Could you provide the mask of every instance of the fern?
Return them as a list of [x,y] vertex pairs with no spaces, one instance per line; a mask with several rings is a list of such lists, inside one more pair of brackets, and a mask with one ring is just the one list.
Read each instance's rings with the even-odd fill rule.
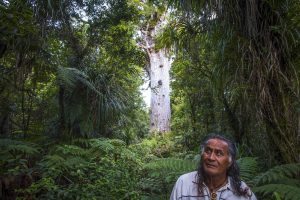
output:
[[290,164],[280,165],[273,168],[264,173],[257,176],[251,181],[256,187],[253,188],[253,191],[263,196],[264,197],[268,195],[276,195],[281,197],[285,200],[300,200],[300,186],[299,188],[300,183],[299,178],[300,170],[300,166],[299,162],[294,164]]
[[108,142],[115,146],[120,146],[125,147],[126,145],[127,144],[123,141],[119,139],[111,139],[107,141],[110,141]]
[[256,186],[262,185],[268,183],[277,182],[281,180],[286,177],[293,177],[299,175],[300,171],[300,164],[298,163],[294,164],[289,164],[277,166],[258,176],[253,179],[254,185],[258,185]]
[[87,156],[87,151],[84,149],[78,146],[72,145],[65,145],[61,146],[58,146],[56,150],[54,151],[58,154],[68,155],[79,156]]
[[90,143],[92,148],[91,147],[91,151],[100,151],[98,150],[105,152],[113,151],[115,147],[107,140],[101,139],[90,139]]
[[27,155],[32,155],[37,154],[39,153],[39,149],[36,146],[36,145],[26,142],[24,142],[8,139],[0,139],[0,143],[1,153],[10,153],[14,155],[19,153]]
[[76,145],[83,148],[89,148],[91,147],[91,143],[90,140],[81,138],[75,138],[77,139],[73,139],[72,142],[73,145]]
[[31,173],[31,172],[28,168],[28,162],[30,158],[39,154],[40,153],[39,149],[36,145],[26,142],[9,139],[0,139],[0,174],[12,174],[16,175],[22,173]]
[[171,158],[161,158],[163,159],[159,159],[146,164],[144,167],[147,170],[163,171],[172,172],[185,172],[194,171],[196,168],[197,164],[195,161],[191,160],[187,160]]
[[62,157],[58,155],[46,155],[44,159],[43,159],[41,163],[41,167],[47,171],[48,169],[59,170],[61,174],[63,171],[67,170],[67,167],[65,163],[65,158]]
[[250,157],[244,157],[239,159],[238,158],[237,162],[239,166],[240,170],[240,176],[243,181],[248,182],[251,180],[257,175],[258,171],[258,164],[256,160],[256,158]]
[[275,192],[281,196],[286,200],[299,200],[300,198],[300,188],[298,187],[282,184],[269,184],[253,188],[253,191],[256,193],[262,194],[264,196],[271,195],[275,193]]

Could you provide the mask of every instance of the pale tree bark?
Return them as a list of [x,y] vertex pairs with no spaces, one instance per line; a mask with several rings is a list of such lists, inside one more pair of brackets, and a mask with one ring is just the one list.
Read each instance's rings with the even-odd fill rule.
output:
[[[164,133],[170,131],[171,110],[170,107],[170,76],[169,74],[172,60],[166,49],[155,49],[155,38],[159,32],[163,27],[166,23],[165,14],[163,14],[157,21],[156,25],[151,27],[148,24],[146,30],[142,30],[142,36],[144,44],[143,47],[147,52],[149,60],[149,65],[147,70],[149,71],[151,91],[150,118],[150,131],[157,133]],[[152,16],[156,16],[155,14]]]

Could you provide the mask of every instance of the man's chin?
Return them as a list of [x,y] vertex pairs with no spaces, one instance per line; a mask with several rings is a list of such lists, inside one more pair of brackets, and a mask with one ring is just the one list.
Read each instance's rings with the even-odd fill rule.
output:
[[212,167],[204,167],[204,171],[207,175],[212,176],[217,175],[217,171],[216,168]]

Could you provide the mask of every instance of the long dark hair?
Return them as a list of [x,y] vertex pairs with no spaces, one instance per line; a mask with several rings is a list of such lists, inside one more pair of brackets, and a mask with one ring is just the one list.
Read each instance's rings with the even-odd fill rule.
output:
[[[228,144],[229,154],[229,156],[231,160],[231,164],[227,171],[227,176],[231,176],[231,184],[233,188],[235,193],[239,196],[243,196],[246,195],[246,191],[245,191],[241,188],[240,171],[236,161],[236,156],[237,152],[236,147],[232,141],[228,139],[223,136],[216,134],[212,134],[205,138],[205,139],[201,145],[201,156],[207,144],[209,139],[218,139],[224,141]],[[204,181],[207,177],[206,173],[204,171],[202,158],[201,160],[198,168],[197,175],[197,179],[198,191],[200,195],[203,195],[203,186]]]

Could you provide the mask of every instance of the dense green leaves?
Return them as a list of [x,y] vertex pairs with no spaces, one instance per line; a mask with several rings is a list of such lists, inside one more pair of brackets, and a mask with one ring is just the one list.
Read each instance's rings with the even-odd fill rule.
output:
[[261,187],[256,187],[254,191],[255,192],[263,194],[263,196],[266,196],[272,194],[276,192],[278,194],[284,198],[282,199],[291,200],[296,200],[300,198],[299,191],[299,187],[292,186],[283,184],[267,184],[269,185],[259,186]]
[[165,1],[109,0],[94,1],[80,0],[58,0],[38,1],[13,0],[0,2],[0,164],[1,198],[38,199],[167,199],[178,175],[197,169],[199,144],[204,136],[211,132],[221,132],[237,142],[242,179],[255,191],[259,199],[299,199],[299,164],[294,164],[299,158],[299,92],[300,8],[298,0],[274,1],[171,1],[167,10],[170,14],[169,23],[164,31],[157,36],[155,50],[166,47],[175,54],[172,70],[172,134],[148,136],[148,115],[141,98],[139,87],[142,83],[143,69],[147,64],[145,53],[138,47],[139,31],[153,26],[167,7]]
[[[295,16],[299,7],[299,1],[246,1],[242,2],[226,1],[178,1],[170,1],[177,11],[170,23],[170,27],[160,37],[162,45],[174,45],[178,56],[175,61],[179,67],[174,67],[174,94],[180,94],[182,101],[177,103],[178,95],[174,98],[175,105],[185,101],[183,109],[186,114],[190,106],[194,111],[188,119],[192,119],[186,124],[194,128],[180,127],[188,132],[198,132],[202,134],[203,128],[195,125],[195,119],[197,115],[204,116],[195,106],[202,106],[201,98],[191,101],[193,95],[202,92],[205,88],[209,88],[200,97],[210,97],[213,107],[206,106],[204,110],[210,111],[216,120],[216,125],[211,129],[216,132],[231,132],[238,143],[247,143],[248,147],[251,152],[258,150],[256,153],[264,155],[267,151],[278,152],[276,158],[281,158],[283,162],[287,163],[299,161],[299,141],[297,137],[298,124],[297,120],[299,113],[294,108],[298,105],[299,93],[299,57],[293,53],[299,52],[299,25],[300,18]],[[261,141],[264,137],[268,142],[260,149],[251,147],[250,141]],[[182,92],[183,86],[192,90],[191,94]],[[195,83],[200,82],[199,79],[204,83],[193,91]],[[190,70],[189,76],[182,76],[181,71]],[[274,157],[268,156],[269,163],[275,161]],[[184,82],[181,86],[176,85],[177,80]],[[205,123],[200,123],[203,127],[208,127]]]
[[59,198],[68,199],[84,199],[88,198],[101,199],[105,198],[116,199],[138,199],[140,194],[138,182],[139,174],[141,163],[138,157],[132,152],[126,148],[125,143],[119,140],[96,139],[84,140],[88,147],[81,147],[77,145],[59,145],[52,147],[50,152],[44,156],[42,160],[36,163],[34,173],[39,175],[33,184],[27,188],[18,190],[18,197],[30,198],[30,196],[40,199],[55,199]]

